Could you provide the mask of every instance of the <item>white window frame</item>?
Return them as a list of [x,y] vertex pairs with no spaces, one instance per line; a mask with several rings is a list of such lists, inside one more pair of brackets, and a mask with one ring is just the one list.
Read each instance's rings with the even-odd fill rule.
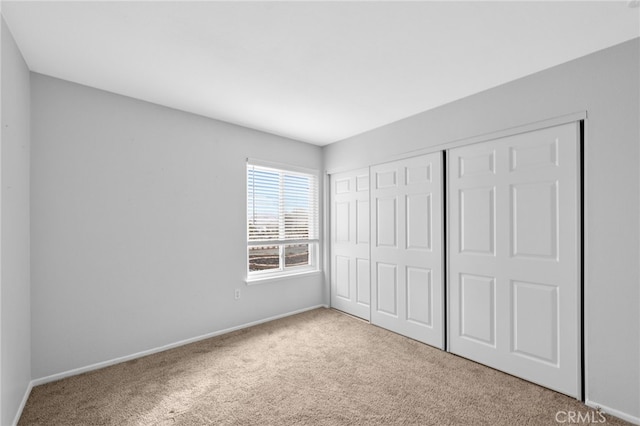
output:
[[[320,235],[319,218],[320,210],[319,201],[320,177],[317,170],[304,168],[272,162],[248,158],[245,169],[246,183],[245,187],[247,204],[245,209],[247,216],[246,228],[247,232],[246,241],[247,245],[246,254],[246,280],[247,284],[257,283],[277,279],[294,277],[299,275],[319,272],[320,252]],[[251,167],[274,172],[284,175],[303,176],[312,178],[314,182],[314,197],[312,203],[315,210],[311,214],[313,222],[310,228],[308,238],[294,239],[284,238],[284,230],[281,222],[278,239],[250,240],[250,225],[249,200],[250,192],[249,171]],[[250,271],[250,261],[249,257],[250,247],[279,246],[279,268],[260,271]],[[284,250],[287,245],[308,244],[309,248],[309,265],[288,266],[284,266],[285,256]],[[284,193],[280,191],[281,207]],[[284,216],[284,211],[279,211],[279,217]]]

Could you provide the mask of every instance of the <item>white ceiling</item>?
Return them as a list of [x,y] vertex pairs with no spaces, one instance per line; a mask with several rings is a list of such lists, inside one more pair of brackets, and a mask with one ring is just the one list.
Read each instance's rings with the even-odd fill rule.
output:
[[22,2],[2,1],[2,13],[30,69],[36,72],[311,143],[323,146],[610,46],[640,36],[640,8],[631,8],[628,1],[582,2],[298,2],[170,2],[164,1],[118,2]]

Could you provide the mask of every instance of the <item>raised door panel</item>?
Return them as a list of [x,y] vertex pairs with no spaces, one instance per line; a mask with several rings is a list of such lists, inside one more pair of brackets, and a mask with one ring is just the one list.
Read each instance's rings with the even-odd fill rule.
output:
[[413,250],[431,250],[431,236],[432,232],[431,227],[431,194],[406,195],[406,248]]
[[397,218],[397,197],[381,197],[376,199],[376,219],[375,223],[376,231],[376,246],[394,248],[397,246],[397,231],[398,227]]
[[458,231],[460,238],[460,252],[494,256],[495,252],[495,187],[480,187],[478,188],[468,188],[460,189],[458,193],[460,210],[459,211]]
[[549,139],[543,142],[536,139],[532,139],[529,141],[524,141],[515,146],[509,147],[510,161],[510,171],[520,171],[528,169],[536,169],[548,167],[554,167],[558,166],[558,139]]
[[382,189],[396,187],[397,185],[397,170],[393,169],[382,169],[380,170],[376,170],[374,173],[376,185],[375,186],[376,189]]
[[459,302],[460,306],[459,329],[459,335],[464,338],[487,345],[494,347],[496,342],[495,338],[496,334],[495,327],[496,323],[495,300],[495,277],[482,276],[471,274],[460,274],[459,281]]
[[350,300],[350,258],[346,256],[335,256],[335,263],[334,263],[336,271],[335,270],[336,278],[336,293],[338,297],[345,299]]
[[517,281],[512,281],[512,348],[513,352],[522,356],[549,363],[557,367],[558,360],[558,346],[557,342],[559,334],[558,309],[558,286],[545,284]]
[[377,263],[376,266],[377,271],[375,283],[378,297],[376,307],[377,312],[397,317],[398,311],[397,267],[395,264]]
[[356,258],[356,281],[357,303],[361,305],[369,306],[370,300],[370,271],[369,260],[367,259]]
[[558,181],[549,182],[534,182],[519,184],[511,186],[511,199],[512,203],[511,216],[512,256],[529,256],[553,260],[557,260],[558,246]]
[[335,220],[334,224],[335,234],[335,242],[341,243],[350,242],[350,203],[347,201],[335,202]]
[[429,327],[433,326],[433,299],[431,273],[430,269],[411,267],[407,267],[406,275],[407,313],[407,320]]
[[368,199],[366,200],[356,200],[355,204],[356,212],[356,243],[361,244],[369,244],[369,203]]
[[495,172],[495,150],[491,149],[481,150],[474,149],[466,152],[462,152],[457,156],[458,171],[457,175],[461,178],[472,178],[482,176],[493,175]]
[[334,188],[335,188],[334,192],[336,195],[349,193],[351,189],[351,178],[347,176],[348,177],[343,177],[335,180],[334,183]]

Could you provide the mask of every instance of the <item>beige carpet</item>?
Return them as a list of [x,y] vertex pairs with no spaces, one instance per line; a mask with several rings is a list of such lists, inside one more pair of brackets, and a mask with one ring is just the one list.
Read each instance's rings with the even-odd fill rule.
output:
[[[18,425],[337,425],[346,424],[361,425],[557,425],[555,413],[572,411],[590,415],[597,422],[602,420],[595,412],[576,400],[395,334],[332,310],[318,309],[308,312],[34,388]],[[608,416],[606,424],[618,425],[627,423]],[[561,413],[559,419],[566,420],[566,415]]]

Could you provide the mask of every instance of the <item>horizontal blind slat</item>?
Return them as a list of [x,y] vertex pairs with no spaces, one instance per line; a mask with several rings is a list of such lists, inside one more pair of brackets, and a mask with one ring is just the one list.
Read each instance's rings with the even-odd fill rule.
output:
[[252,242],[278,239],[282,241],[311,239],[317,236],[317,180],[315,176],[308,174],[292,172],[253,165],[248,165],[248,230],[248,239]]

